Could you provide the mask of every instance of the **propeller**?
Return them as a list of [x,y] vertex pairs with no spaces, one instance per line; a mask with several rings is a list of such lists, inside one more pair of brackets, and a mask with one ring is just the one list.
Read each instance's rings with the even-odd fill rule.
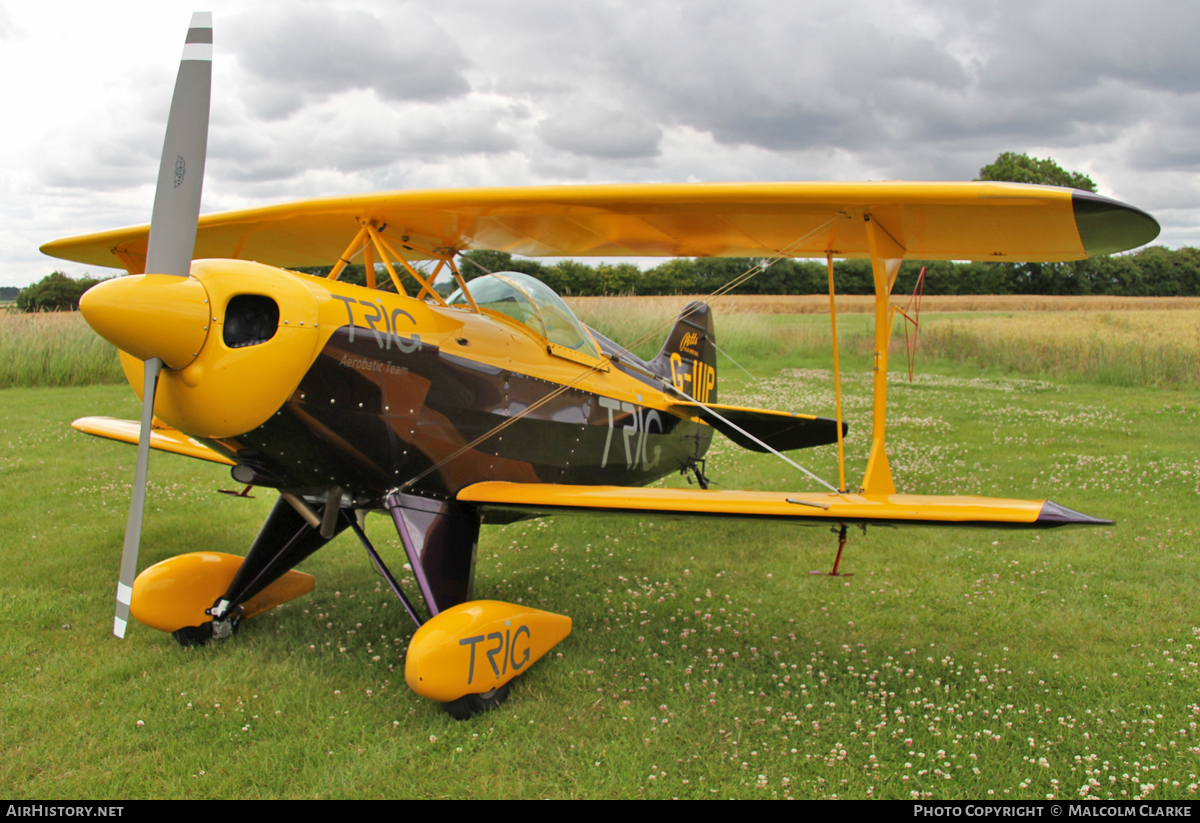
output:
[[[196,237],[205,162],[211,91],[212,17],[211,12],[196,12],[192,16],[177,77],[166,130],[151,221],[145,272],[186,278],[189,274]],[[145,360],[142,416],[135,477],[122,554],[113,632],[117,637],[124,638],[129,616],[133,583],[136,575],[145,500],[154,402],[159,376],[164,364],[161,358],[153,356]]]

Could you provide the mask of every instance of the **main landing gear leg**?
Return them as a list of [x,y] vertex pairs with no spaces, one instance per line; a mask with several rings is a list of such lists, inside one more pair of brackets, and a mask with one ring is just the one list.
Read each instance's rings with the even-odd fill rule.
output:
[[848,529],[846,524],[843,523],[836,527],[831,528],[831,532],[838,535],[838,548],[833,569],[829,574],[818,571],[810,571],[809,574],[836,577],[846,577],[853,576],[853,573],[840,573],[839,570],[840,563],[845,545],[848,539]]
[[387,496],[385,501],[405,550],[421,593],[431,617],[450,607],[471,600],[476,552],[481,521],[479,516],[472,507],[453,501],[440,501],[409,494],[394,493]]
[[[276,503],[224,595],[217,600],[208,612],[213,619],[198,626],[185,627],[174,632],[175,639],[183,646],[202,645],[210,641],[227,638],[238,628],[241,616],[241,606],[330,541],[308,523],[281,497]],[[343,521],[338,523],[334,536],[347,526]]]
[[[404,547],[422,596],[432,617],[446,609],[472,599],[474,567],[481,519],[472,508],[451,501],[443,502],[408,494],[393,493],[385,501]],[[463,720],[501,705],[508,697],[512,685],[508,682],[485,693],[469,694],[440,705],[453,718]],[[406,608],[417,619],[405,597]]]

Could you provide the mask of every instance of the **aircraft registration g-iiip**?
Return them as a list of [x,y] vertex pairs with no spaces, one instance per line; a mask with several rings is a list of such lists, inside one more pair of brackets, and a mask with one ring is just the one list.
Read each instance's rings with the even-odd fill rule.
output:
[[[563,513],[739,518],[831,527],[844,539],[852,524],[1037,528],[1107,523],[1048,501],[896,494],[885,440],[890,297],[902,260],[1068,261],[1134,248],[1158,235],[1154,218],[1128,205],[1078,190],[1004,183],[766,183],[617,185],[390,192],[311,200],[199,217],[211,78],[212,16],[198,13],[191,21],[170,113],[151,223],[59,240],[42,247],[47,254],[88,264],[124,266],[130,274],[94,286],[80,304],[89,325],[118,348],[126,376],[144,401],[141,422],[85,417],[74,424],[84,432],[139,445],[137,469],[118,586],[115,634],[124,636],[129,615],[190,645],[228,637],[243,620],[313,589],[313,578],[293,568],[347,528],[354,532],[418,628],[406,653],[406,682],[460,718],[500,703],[513,679],[570,633],[570,618],[514,604],[473,599],[475,552],[481,525]],[[871,451],[861,483],[826,487],[818,492],[717,491],[706,487],[703,459],[716,432],[751,450],[776,453],[843,441],[844,423],[807,414],[719,404],[713,317],[705,302],[690,303],[669,329],[660,355],[646,362],[583,324],[553,291],[527,274],[493,273],[465,282],[456,259],[473,248],[536,256],[817,257],[832,258],[870,258],[876,293]],[[203,551],[168,559],[135,576],[150,448],[231,465],[237,482],[278,490],[279,498],[245,557]],[[407,597],[365,535],[361,516],[376,510],[393,518],[421,599]],[[646,488],[653,480],[683,470],[701,480],[697,488]],[[339,274],[355,258],[365,264],[366,287],[339,282]],[[445,299],[432,286],[446,272],[459,288]],[[288,270],[332,265],[327,278]],[[406,294],[405,273],[419,286]]]

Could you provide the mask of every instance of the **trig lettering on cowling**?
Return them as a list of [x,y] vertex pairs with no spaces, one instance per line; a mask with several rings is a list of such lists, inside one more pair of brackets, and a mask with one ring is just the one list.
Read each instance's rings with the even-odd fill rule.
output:
[[[353,310],[359,305],[365,306],[370,312],[363,311],[363,320],[374,336],[379,348],[391,350],[393,343],[403,353],[411,353],[422,349],[422,343],[419,334],[413,333],[411,340],[400,337],[397,331],[397,324],[400,316],[406,318],[411,324],[416,325],[415,319],[407,312],[402,309],[394,309],[389,313],[386,307],[378,303],[336,295],[330,295],[335,299],[342,301],[347,307],[349,331],[348,337],[350,343],[354,343],[356,324]],[[383,329],[375,327],[379,323]]]

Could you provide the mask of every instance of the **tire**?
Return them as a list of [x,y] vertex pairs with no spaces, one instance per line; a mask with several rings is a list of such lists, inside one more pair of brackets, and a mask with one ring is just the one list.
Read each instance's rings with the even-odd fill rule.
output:
[[466,720],[473,716],[498,707],[508,698],[510,692],[511,684],[506,684],[488,692],[480,694],[469,694],[453,701],[442,703],[443,709],[452,717],[459,720]]
[[199,626],[182,628],[172,633],[175,640],[183,647],[203,646],[208,644],[212,639],[212,622],[208,621]]
[[[174,638],[182,647],[204,646],[219,639],[214,637],[212,621],[207,621],[198,626],[185,627],[171,633]],[[225,639],[240,631],[240,618],[232,622],[230,634]]]

